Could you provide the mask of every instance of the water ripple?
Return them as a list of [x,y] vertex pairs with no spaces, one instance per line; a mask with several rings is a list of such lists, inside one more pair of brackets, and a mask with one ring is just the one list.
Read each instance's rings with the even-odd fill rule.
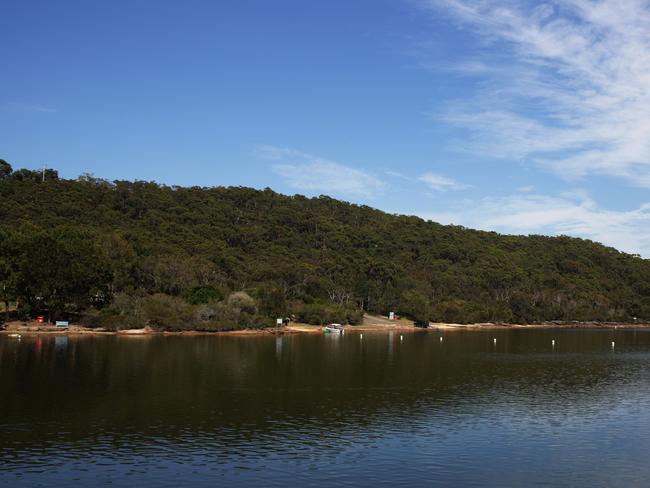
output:
[[[366,335],[362,345],[354,335],[333,341],[320,337],[292,337],[278,350],[275,338],[163,338],[137,343],[110,338],[88,340],[71,338],[64,353],[46,339],[36,348],[28,341],[0,341],[0,486],[87,486],[93,484],[117,486],[287,486],[431,486],[646,486],[650,471],[646,461],[650,451],[650,333],[617,330],[615,353],[608,347],[614,331],[500,331],[495,349],[490,332],[448,334],[442,346],[436,334],[416,334],[399,343],[384,335]],[[550,338],[557,340],[555,350],[550,349]]]

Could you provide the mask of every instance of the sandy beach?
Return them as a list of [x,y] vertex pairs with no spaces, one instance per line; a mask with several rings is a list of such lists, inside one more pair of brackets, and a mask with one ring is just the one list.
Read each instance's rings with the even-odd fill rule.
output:
[[[40,334],[69,335],[111,335],[127,337],[158,336],[185,336],[218,335],[247,336],[309,334],[323,334],[323,326],[298,323],[291,323],[287,326],[262,329],[249,329],[226,331],[157,331],[148,327],[141,329],[128,329],[116,331],[100,328],[87,327],[73,324],[65,328],[33,321],[14,321],[6,324],[5,329],[0,331],[2,335],[19,334],[23,335]],[[372,333],[384,333],[393,331],[406,332],[441,331],[501,330],[510,329],[633,329],[650,328],[650,324],[644,323],[584,322],[564,322],[558,321],[530,324],[484,323],[463,324],[453,323],[430,323],[428,330],[415,327],[412,321],[403,319],[391,321],[384,317],[366,315],[362,324],[358,325],[346,325],[343,329],[347,332]]]

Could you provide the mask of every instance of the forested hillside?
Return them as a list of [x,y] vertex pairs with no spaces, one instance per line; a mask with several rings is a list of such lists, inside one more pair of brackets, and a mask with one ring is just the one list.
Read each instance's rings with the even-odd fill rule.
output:
[[76,317],[91,323],[120,327],[149,325],[164,329],[183,327],[211,329],[269,325],[278,317],[294,314],[298,320],[320,323],[332,320],[358,322],[363,311],[385,313],[391,309],[410,317],[452,322],[572,320],[624,321],[650,318],[650,262],[586,240],[566,237],[507,236],[432,223],[415,217],[391,215],[368,207],[345,203],[328,197],[308,198],[238,187],[223,188],[171,187],[149,182],[105,181],[84,175],[77,180],[60,179],[55,171],[37,172],[13,169],[0,159],[0,292],[2,301],[23,316]]

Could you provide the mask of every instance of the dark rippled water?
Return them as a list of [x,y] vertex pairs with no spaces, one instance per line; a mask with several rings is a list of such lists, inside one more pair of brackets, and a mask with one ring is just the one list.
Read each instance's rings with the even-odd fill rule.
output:
[[495,486],[647,487],[650,477],[650,331],[529,330],[524,331],[444,333],[428,332],[400,335],[350,333],[343,336],[118,338],[114,337],[30,337],[17,340],[0,335],[0,486],[265,486]]

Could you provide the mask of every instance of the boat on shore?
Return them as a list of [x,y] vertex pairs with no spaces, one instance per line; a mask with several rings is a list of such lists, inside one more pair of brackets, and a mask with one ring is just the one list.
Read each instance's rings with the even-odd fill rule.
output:
[[337,323],[333,323],[323,327],[323,331],[324,333],[335,334],[342,334],[344,333],[344,329],[342,325]]

